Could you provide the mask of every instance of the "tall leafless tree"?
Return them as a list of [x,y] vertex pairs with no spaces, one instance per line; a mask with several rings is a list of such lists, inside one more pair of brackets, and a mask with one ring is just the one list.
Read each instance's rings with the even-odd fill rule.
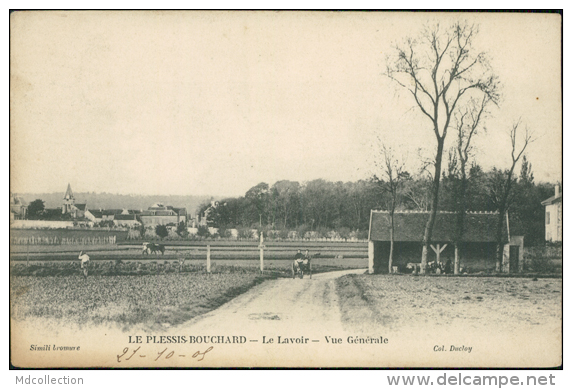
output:
[[[513,190],[513,185],[515,182],[514,171],[518,162],[529,144],[534,141],[527,127],[521,137],[518,135],[521,122],[520,120],[513,124],[510,132],[511,148],[511,165],[509,169],[503,172],[498,170],[489,184],[490,197],[495,204],[499,214],[498,216],[495,235],[497,243],[495,272],[500,272],[502,268],[503,251],[505,242],[503,238],[503,226],[514,195]],[[521,143],[520,147],[516,143]],[[519,142],[519,138],[523,139]]]
[[462,243],[465,227],[466,201],[466,194],[468,182],[467,175],[467,166],[472,150],[471,142],[478,131],[479,127],[486,112],[486,108],[490,101],[490,97],[485,93],[480,100],[472,98],[463,110],[457,113],[455,117],[455,127],[457,131],[457,142],[455,151],[459,165],[458,170],[459,186],[456,194],[457,198],[455,243],[454,275],[459,273],[459,247]]
[[476,26],[463,23],[457,23],[447,29],[441,29],[439,25],[426,28],[418,39],[409,38],[404,45],[396,47],[397,57],[388,61],[386,75],[410,93],[416,105],[424,116],[429,119],[437,144],[435,153],[433,181],[431,191],[432,202],[430,214],[424,232],[421,270],[424,274],[427,263],[427,254],[435,223],[438,206],[443,151],[448,129],[454,114],[470,101],[470,97],[486,95],[489,102],[498,102],[498,80],[491,70],[484,53],[474,54],[473,42],[479,30]]
[[394,234],[395,230],[394,221],[394,214],[399,201],[400,192],[402,189],[404,180],[408,175],[405,171],[405,163],[396,156],[394,150],[390,147],[383,145],[381,151],[381,161],[375,163],[382,172],[382,179],[375,177],[382,187],[382,190],[389,196],[387,204],[390,220],[390,246],[388,272],[392,274],[394,245]]

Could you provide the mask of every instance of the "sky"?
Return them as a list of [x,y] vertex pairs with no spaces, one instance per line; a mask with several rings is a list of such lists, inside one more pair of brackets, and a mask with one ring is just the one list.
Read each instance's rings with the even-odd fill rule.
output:
[[535,140],[526,151],[537,181],[562,181],[561,17],[547,14],[476,14],[336,12],[19,12],[11,15],[10,100],[10,191],[18,193],[64,192],[69,182],[76,192],[238,196],[260,182],[272,184],[279,180],[307,181],[320,178],[333,181],[354,181],[374,175],[379,141],[398,149],[413,172],[420,163],[416,152],[431,153],[436,143],[429,123],[414,107],[413,99],[385,75],[387,55],[392,56],[395,44],[421,31],[424,24],[438,22],[445,26],[459,19],[480,25],[474,48],[486,52],[503,88],[500,106],[492,109],[475,144],[475,160],[485,168],[509,166],[510,152],[509,129],[517,119],[533,132]]

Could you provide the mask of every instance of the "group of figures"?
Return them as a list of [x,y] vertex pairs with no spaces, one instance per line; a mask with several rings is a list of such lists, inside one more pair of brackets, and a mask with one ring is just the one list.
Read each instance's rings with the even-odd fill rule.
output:
[[[152,254],[161,252],[163,256],[165,251],[165,246],[161,244],[149,243],[145,242],[147,243],[143,243],[142,250],[142,255],[147,254]],[[88,254],[80,251],[78,258],[81,262],[81,266],[80,268],[81,272],[86,279],[88,275],[88,266],[90,262],[90,258]],[[184,262],[184,258],[179,260],[179,268],[181,268]]]
[[[305,274],[309,274],[310,278],[312,278],[312,268],[311,263],[312,255],[311,257],[308,250],[307,249],[303,255],[299,248],[293,260],[292,269],[292,278],[295,279],[297,275],[302,279]],[[314,255],[314,257],[319,256],[319,253]]]
[[[448,260],[444,263],[440,261],[436,261],[428,262],[427,265],[426,272],[432,274],[453,274],[453,265],[451,259],[446,259]],[[421,269],[421,263],[408,263],[405,267],[403,273],[408,273],[419,274]],[[461,267],[461,272],[465,271]],[[402,269],[395,269],[396,271]]]
[[[299,248],[292,264],[292,274],[293,280],[297,275],[302,279],[305,273],[312,278],[312,270],[311,261],[312,257],[307,249],[303,255]],[[161,252],[163,255],[165,250],[165,246],[160,244],[150,243],[143,243],[142,254],[148,254]],[[81,272],[86,279],[88,275],[88,267],[90,260],[89,254],[80,251],[78,258],[81,262]],[[184,263],[184,256],[178,256],[179,270],[180,271]],[[321,255],[319,253],[314,255],[314,257]]]

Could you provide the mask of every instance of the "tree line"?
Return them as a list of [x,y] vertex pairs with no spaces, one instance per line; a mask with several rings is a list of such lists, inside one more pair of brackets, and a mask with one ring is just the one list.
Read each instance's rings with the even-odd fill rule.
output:
[[[304,182],[281,180],[272,185],[262,182],[251,188],[243,196],[222,198],[214,208],[208,200],[197,209],[198,214],[206,218],[209,226],[226,229],[246,227],[258,229],[313,231],[327,230],[344,231],[361,231],[367,234],[371,209],[390,211],[393,207],[395,211],[432,211],[431,192],[432,178],[425,174],[413,174],[401,169],[399,185],[395,187],[395,198],[390,189],[392,183],[381,175],[354,182],[336,182],[320,179]],[[458,211],[461,198],[466,211],[498,211],[500,206],[499,189],[506,182],[508,170],[494,168],[486,172],[476,163],[470,164],[464,182],[458,171],[458,164],[451,155],[446,168],[442,173],[442,189],[439,193],[439,211]],[[511,188],[506,207],[509,213],[512,234],[525,236],[525,245],[544,244],[544,208],[540,202],[554,194],[554,184],[535,182],[531,164],[525,155],[520,166],[520,175],[511,178]],[[466,193],[462,198],[459,193],[462,189]]]

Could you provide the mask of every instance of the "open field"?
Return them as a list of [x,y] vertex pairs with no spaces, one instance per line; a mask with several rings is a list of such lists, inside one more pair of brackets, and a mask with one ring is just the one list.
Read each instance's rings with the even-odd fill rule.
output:
[[82,325],[107,324],[111,323],[126,328],[132,325],[144,325],[152,328],[158,326],[169,326],[179,324],[219,306],[265,279],[255,274],[233,274],[173,273],[167,274],[140,276],[91,276],[85,280],[79,276],[41,277],[12,277],[10,281],[10,301],[12,318],[16,320],[25,320],[31,318],[57,319]]
[[485,333],[497,331],[511,331],[521,328],[545,327],[555,330],[561,327],[562,313],[562,278],[515,278],[376,275],[350,275],[336,280],[336,288],[340,297],[340,307],[344,324],[349,329],[360,331],[366,326],[373,322],[387,329],[402,331],[416,329],[418,336],[421,328],[436,331],[448,331],[453,329],[470,333]]
[[[177,260],[156,260],[152,259],[146,260],[107,260],[91,261],[88,268],[90,275],[105,276],[127,276],[160,275],[180,272]],[[26,261],[12,261],[10,267],[10,273],[14,276],[73,276],[82,274],[78,261],[52,261],[30,260],[27,266]],[[240,274],[246,273],[255,275],[260,273],[260,262],[256,260],[245,260],[241,259],[223,260],[211,260],[211,272],[229,274],[233,273]],[[367,268],[367,259],[356,259],[316,258],[312,263],[312,273],[320,273],[338,270],[362,268]],[[264,260],[264,274],[276,277],[291,277],[292,260]],[[182,273],[206,273],[206,260],[186,260],[181,270]]]
[[[182,256],[187,260],[207,260],[207,244],[210,245],[211,260],[239,260],[258,259],[260,254],[258,243],[250,241],[234,241],[188,242],[160,242],[165,245],[165,254],[142,254],[142,244],[100,245],[14,245],[10,247],[10,261],[75,261],[80,251],[87,252],[92,261],[111,260],[121,260],[126,261],[175,260]],[[309,249],[311,256],[320,253],[320,259],[344,259],[367,260],[367,244],[358,243],[320,242],[265,242],[264,260],[289,260],[293,258],[298,248],[302,250]]]

